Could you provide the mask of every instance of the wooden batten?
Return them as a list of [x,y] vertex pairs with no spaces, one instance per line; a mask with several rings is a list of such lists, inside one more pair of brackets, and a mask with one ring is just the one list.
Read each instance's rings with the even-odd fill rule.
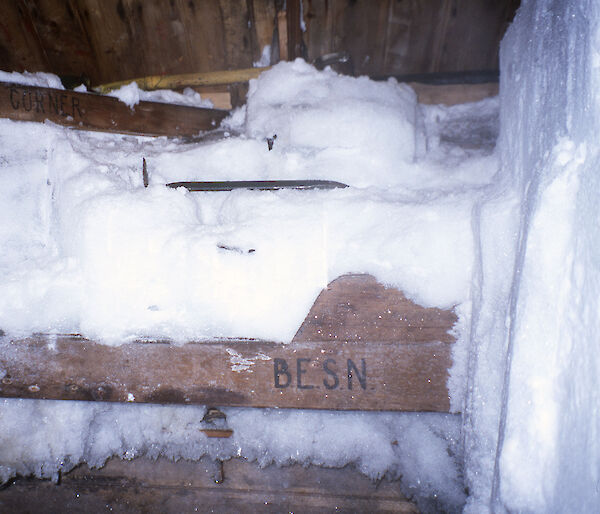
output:
[[136,82],[139,87],[144,90],[175,89],[181,89],[187,87],[194,87],[217,86],[228,85],[243,82],[247,82],[252,79],[259,77],[261,73],[270,69],[270,67],[215,71],[200,73],[190,73],[174,75],[147,76],[99,85],[94,88],[98,93],[106,93],[119,88],[132,82]]
[[354,512],[419,513],[417,506],[402,495],[398,483],[390,480],[373,481],[352,467],[330,468],[298,465],[257,468],[257,464],[234,458],[223,462],[204,459],[197,461],[137,458],[131,461],[112,458],[100,469],[91,469],[84,464],[63,475],[59,486],[49,482],[19,478],[11,486],[0,491],[0,511],[5,512],[153,512],[172,513],[205,512],[233,513],[246,512]]
[[455,105],[464,103],[481,101],[486,98],[497,96],[499,93],[499,84],[496,82],[491,82],[476,84],[460,84],[434,85],[413,82],[409,84],[415,92],[419,103],[431,105],[441,104],[448,105]]
[[152,136],[193,137],[204,131],[213,130],[227,116],[228,111],[142,101],[131,108],[116,98],[90,93],[78,93],[72,91],[4,83],[0,83],[0,116],[14,120],[41,122],[48,120],[57,124],[75,129]]
[[288,344],[249,340],[234,340],[191,343],[180,346],[164,343],[131,343],[116,347],[106,346],[73,335],[35,336],[20,340],[9,340],[6,336],[0,343],[0,397],[126,402],[193,404],[346,410],[435,411],[446,412],[450,409],[446,383],[451,362],[451,343],[455,340],[450,333],[456,317],[452,311],[424,308],[410,301],[398,290],[384,287],[369,276],[349,275],[337,279],[321,294],[292,342]]

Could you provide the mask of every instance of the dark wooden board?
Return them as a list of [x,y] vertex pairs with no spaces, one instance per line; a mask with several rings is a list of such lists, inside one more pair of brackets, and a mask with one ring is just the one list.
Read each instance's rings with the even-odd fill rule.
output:
[[216,128],[229,111],[198,108],[153,102],[140,102],[132,109],[124,103],[115,98],[91,93],[79,93],[71,91],[4,83],[0,83],[0,116],[20,121],[29,121],[42,122],[46,120],[75,129],[153,136],[193,137],[201,132]]
[[[142,458],[131,461],[112,459],[101,469],[90,469],[84,465],[63,476],[59,486],[46,481],[19,478],[10,486],[0,491],[0,512],[156,512],[167,513],[208,512],[229,513],[250,512],[370,512],[390,512],[417,513],[417,506],[401,494],[398,482],[385,480],[374,482],[349,466],[339,469],[333,469],[295,465],[283,467],[271,466],[264,468],[240,459],[234,459],[220,463],[205,459],[195,462],[181,460],[174,462],[161,458],[156,461]],[[215,483],[218,474],[220,483]]]
[[343,275],[332,282],[320,294],[294,338],[294,341],[369,341],[396,342],[400,344],[436,342],[452,343],[456,340],[449,332],[458,319],[453,311],[434,308],[425,308],[411,301],[399,289],[383,286],[374,277],[364,274]]
[[0,341],[0,397],[154,403],[200,404],[238,406],[356,410],[449,411],[449,401],[446,383],[451,362],[451,344],[455,339],[449,333],[456,319],[454,312],[421,307],[410,301],[398,290],[384,287],[369,276],[351,275],[336,279],[318,298],[291,344],[249,340],[232,340],[188,343],[182,346],[165,343],[136,342],[114,347],[102,345],[74,335],[36,336],[14,341],[5,336]]
[[448,411],[447,369],[450,364],[450,345],[438,342],[426,343],[387,343],[368,341],[295,342],[289,345],[255,341],[208,342],[178,346],[167,344],[133,343],[115,347],[104,346],[75,336],[59,336],[49,344],[48,337],[34,337],[0,345],[0,366],[6,373],[0,382],[0,395],[6,397],[154,403],[179,403],[263,407],[364,410]]

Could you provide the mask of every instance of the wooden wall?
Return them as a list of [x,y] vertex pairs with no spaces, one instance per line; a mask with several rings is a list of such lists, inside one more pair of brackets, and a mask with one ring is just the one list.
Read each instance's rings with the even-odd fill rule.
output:
[[[88,77],[92,85],[148,75],[187,73],[250,67],[260,56],[262,48],[272,40],[276,10],[284,5],[282,0],[7,0],[0,2],[0,69],[7,71],[49,71],[57,74]],[[302,9],[306,30],[303,36],[309,61],[329,52],[347,51],[351,54],[355,73],[376,75],[490,69],[498,68],[498,44],[518,5],[518,0],[303,0]],[[288,12],[299,5],[297,0],[288,0]]]
[[456,71],[497,69],[499,43],[520,2],[512,0],[394,0],[380,1],[358,0],[304,0],[307,29],[306,38],[310,59],[329,52],[349,51],[353,59],[356,74],[385,75]]
[[269,2],[256,2],[256,7],[249,9],[253,2],[244,0],[219,0],[209,1],[187,0],[17,0],[0,3],[0,68],[7,71],[49,71],[62,75],[86,76],[95,84],[148,75],[171,74],[251,67],[260,54],[260,44],[271,37],[268,19],[274,17],[274,6]]

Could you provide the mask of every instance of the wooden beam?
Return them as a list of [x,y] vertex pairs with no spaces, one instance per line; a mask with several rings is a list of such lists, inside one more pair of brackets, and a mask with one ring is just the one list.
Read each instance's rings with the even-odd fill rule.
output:
[[4,83],[0,83],[0,116],[20,121],[51,122],[76,129],[151,136],[195,136],[204,131],[216,128],[229,111],[199,108],[153,102],[140,102],[132,109],[116,98],[90,93],[79,93],[71,91]]
[[452,311],[423,308],[406,299],[400,291],[383,287],[370,276],[341,277],[321,294],[292,343],[288,344],[250,340],[239,340],[190,343],[180,346],[170,344],[136,342],[116,347],[105,346],[74,335],[36,336],[18,340],[0,339],[0,397],[154,403],[205,404],[211,405],[349,410],[432,411],[446,412],[450,409],[446,384],[451,363],[451,343],[455,339],[449,333],[456,318]]
[[18,478],[14,483],[0,489],[0,511],[5,512],[161,512],[165,513],[200,512],[323,512],[418,513],[417,506],[401,494],[398,481],[386,480],[373,481],[351,466],[340,468],[326,468],[300,465],[260,467],[255,463],[235,458],[220,463],[204,458],[199,461],[160,459],[137,458],[130,461],[112,457],[101,469],[91,469],[84,464],[61,476],[60,486],[47,481]]
[[169,89],[181,89],[187,87],[214,86],[221,85],[226,85],[249,81],[251,79],[256,78],[263,72],[271,68],[269,67],[215,71],[199,73],[189,73],[173,75],[163,75],[149,76],[130,79],[99,85],[94,88],[98,93],[106,93],[125,85],[135,81],[141,89],[146,90]]
[[236,406],[360,410],[448,411],[447,370],[451,362],[450,345],[441,342],[421,343],[387,343],[372,341],[295,342],[291,344],[251,341],[189,343],[183,346],[147,343],[133,343],[115,347],[104,346],[77,336],[36,337],[1,343],[0,366],[6,375],[1,380],[0,395],[6,397],[149,403],[180,403]]
[[470,102],[476,102],[499,94],[499,84],[496,82],[492,82],[476,84],[459,84],[435,85],[413,82],[409,84],[413,89],[417,95],[418,102],[422,104],[435,105],[439,104],[454,105]]

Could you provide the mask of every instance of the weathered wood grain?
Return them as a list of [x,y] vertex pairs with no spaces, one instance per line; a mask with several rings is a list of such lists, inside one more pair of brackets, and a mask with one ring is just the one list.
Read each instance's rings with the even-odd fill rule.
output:
[[420,307],[406,299],[402,293],[392,288],[385,288],[371,277],[358,275],[339,278],[320,296],[291,344],[245,340],[190,343],[180,346],[168,344],[135,342],[116,347],[104,346],[77,336],[34,336],[16,341],[0,340],[0,396],[6,397],[124,402],[199,404],[240,406],[354,410],[449,411],[449,401],[446,383],[451,362],[451,343],[454,339],[449,333],[456,318],[452,312]]
[[302,38],[301,19],[301,6],[299,0],[287,0],[286,5],[286,19],[287,25],[286,29],[287,35],[287,60],[293,60],[299,57],[305,57],[304,47]]
[[319,295],[304,322],[294,337],[294,341],[372,341],[405,343],[423,343],[436,341],[451,343],[456,339],[448,332],[458,319],[453,311],[434,308],[424,308],[406,298],[402,292],[394,288],[386,288],[370,275],[360,274],[344,275],[335,280]]
[[139,102],[133,110],[117,99],[112,97],[47,88],[0,83],[0,116],[20,121],[32,121],[41,122],[48,120],[58,124],[76,129],[154,136],[194,136],[204,131],[216,128],[228,112],[212,109],[205,109],[151,102]]
[[42,42],[33,24],[26,5],[21,1],[9,1],[0,2],[0,71],[49,70],[51,65]]
[[20,479],[0,492],[0,512],[159,512],[163,513],[212,512],[225,513],[256,512],[308,512],[312,513],[339,512],[384,512],[417,513],[417,506],[402,495],[397,482],[385,480],[374,482],[351,467],[335,469],[296,465],[284,467],[271,466],[259,469],[257,465],[240,459],[234,459],[220,463],[206,459],[196,462],[181,460],[175,462],[165,459],[151,460],[142,458],[131,461],[112,459],[101,469],[90,469],[84,465],[63,476],[58,486],[47,481]]
[[368,0],[358,0],[351,2],[344,0],[331,0],[327,2],[304,2],[304,18],[307,28],[304,38],[308,48],[308,57],[312,60],[324,54],[345,51],[350,53],[354,64],[355,75],[399,74],[486,69],[497,69],[499,43],[509,22],[518,6],[518,0],[507,0],[499,2],[482,2],[478,0],[465,0],[461,2],[440,2],[436,0],[382,0],[375,2]]
[[90,45],[89,40],[80,20],[75,0],[69,0],[58,2],[54,0],[19,0],[23,6],[21,13],[22,17],[29,19],[34,30],[46,55],[48,70],[59,75],[86,75],[91,70],[89,65],[96,57]]
[[451,362],[449,344],[437,342],[423,343],[387,343],[368,341],[295,342],[289,345],[254,341],[207,342],[177,346],[167,344],[133,343],[115,347],[104,346],[75,336],[59,336],[52,338],[38,336],[16,341],[0,343],[0,365],[5,375],[0,382],[0,395],[6,397],[149,403],[169,403],[267,407],[362,410],[448,411],[447,370]]
[[[275,2],[271,0],[170,0],[17,0],[0,3],[0,69],[8,71],[45,71],[75,76],[88,76],[93,85],[151,75],[194,73],[250,67],[259,58],[262,47],[271,43],[275,16]],[[498,43],[519,4],[519,0],[443,2],[436,0],[352,0],[305,1],[301,4],[307,31],[294,37],[302,36],[307,46],[309,61],[327,53],[345,51],[352,55],[356,74],[383,75],[498,68]],[[281,33],[287,33],[284,15]],[[281,49],[287,53],[287,43]],[[293,9],[295,2],[288,2]]]

